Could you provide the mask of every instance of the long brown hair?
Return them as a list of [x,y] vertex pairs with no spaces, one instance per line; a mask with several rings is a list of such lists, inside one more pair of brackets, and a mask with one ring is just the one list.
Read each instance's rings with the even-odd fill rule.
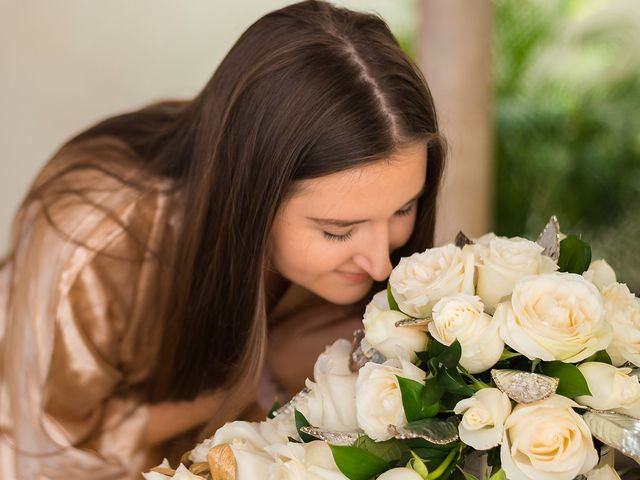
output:
[[[201,391],[253,380],[262,362],[267,332],[264,275],[270,231],[278,208],[293,190],[296,182],[358,167],[387,157],[409,142],[424,141],[428,146],[427,193],[420,198],[415,229],[408,243],[391,255],[395,266],[401,257],[433,245],[437,193],[444,164],[444,143],[439,133],[433,101],[424,77],[413,61],[403,52],[383,19],[375,14],[356,12],[323,1],[307,0],[278,9],[257,20],[237,40],[202,91],[189,102],[165,102],[105,120],[70,140],[67,145],[79,144],[83,140],[105,136],[118,138],[131,150],[131,159],[147,173],[171,178],[184,193],[184,220],[173,264],[171,293],[164,322],[162,351],[150,384],[150,401],[192,399]],[[378,283],[372,287],[372,292],[384,287]]]

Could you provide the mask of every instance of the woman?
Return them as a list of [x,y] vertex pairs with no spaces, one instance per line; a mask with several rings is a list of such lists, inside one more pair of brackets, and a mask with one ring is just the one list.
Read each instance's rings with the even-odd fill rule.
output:
[[40,172],[14,220],[12,249],[0,268],[0,427],[0,473],[2,478],[133,478],[173,450],[193,445],[195,437],[245,412],[264,388],[266,377],[290,394],[300,388],[322,346],[341,336],[349,336],[360,320],[364,305],[381,287],[400,257],[432,246],[436,200],[444,158],[433,102],[421,72],[403,52],[382,19],[317,1],[303,1],[264,15],[243,33],[199,95],[189,102],[165,102],[103,121],[67,142]]

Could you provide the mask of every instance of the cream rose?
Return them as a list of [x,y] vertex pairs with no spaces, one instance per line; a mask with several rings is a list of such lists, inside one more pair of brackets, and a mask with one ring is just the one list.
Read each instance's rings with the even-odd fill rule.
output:
[[600,362],[586,362],[577,366],[586,379],[591,395],[580,396],[575,399],[578,403],[598,410],[614,410],[640,419],[640,380],[637,376],[631,375],[631,368],[620,368]]
[[527,275],[552,272],[558,269],[557,264],[549,257],[542,254],[544,248],[532,241],[518,237],[509,238],[494,236],[482,236],[480,241],[472,246],[475,255],[478,273],[476,292],[481,298],[484,303],[486,312],[493,313],[497,305],[503,297],[510,295],[515,284],[523,277]]
[[578,475],[589,471],[598,463],[598,454],[594,446],[590,430],[580,415],[572,409],[579,405],[566,397],[555,394],[546,399],[528,404],[518,404],[505,422],[500,454],[502,465],[507,478],[514,480],[536,480],[543,478],[550,480],[572,480]]
[[611,267],[603,258],[592,262],[587,270],[582,274],[586,279],[590,281],[600,290],[607,286],[616,282],[616,276],[615,272]]
[[602,293],[606,315],[606,321],[613,327],[613,338],[607,350],[614,364],[618,366],[628,361],[640,367],[640,299],[631,293],[625,284],[613,283],[602,288]]
[[487,450],[500,444],[503,434],[505,420],[511,412],[511,402],[508,396],[496,388],[484,388],[476,392],[473,397],[462,400],[455,405],[454,412],[463,415],[459,428],[460,439],[466,444],[478,450]]
[[499,304],[493,317],[500,323],[500,334],[507,345],[531,359],[539,358],[546,361],[559,360],[575,363],[608,346],[612,335],[611,329],[605,320],[603,302],[600,293],[594,285],[577,274],[556,272],[524,277],[516,284],[510,301]]
[[479,297],[461,293],[450,297],[444,297],[434,305],[432,312],[433,321],[428,324],[429,333],[439,342],[446,345],[451,345],[456,339],[460,342],[462,349],[460,364],[471,373],[479,373],[487,370],[498,361],[504,349],[504,343],[498,332],[499,324],[490,316],[484,312],[484,307]]
[[378,477],[377,476],[377,480],[424,480],[415,470],[408,468],[400,467],[398,468],[394,468],[385,472]]
[[441,247],[431,248],[422,253],[415,253],[408,257],[401,258],[399,263],[392,271],[389,280],[393,296],[402,312],[413,317],[420,318],[428,317],[434,304],[442,297],[462,292],[470,294],[474,294],[474,257],[471,250],[463,250],[451,244]]
[[[388,358],[399,358],[405,354],[399,354],[398,347],[404,352],[408,352],[411,362],[416,358],[415,352],[423,351],[426,347],[428,339],[426,332],[426,326],[396,327],[395,323],[410,317],[401,312],[378,308],[386,304],[386,290],[375,295],[371,303],[366,307],[363,321],[365,332],[365,348],[370,347],[374,348]],[[383,294],[385,299],[383,304],[382,298]]]
[[606,464],[601,467],[592,470],[586,474],[586,480],[620,480],[620,477],[617,473],[614,468],[607,464]]
[[388,425],[392,424],[398,426],[405,425],[407,421],[403,407],[400,389],[397,380],[397,376],[411,379],[423,383],[425,376],[425,372],[409,362],[402,360],[398,361],[390,360],[383,364],[367,363],[360,369],[356,385],[356,407],[358,424],[371,439],[382,441],[392,438],[388,431]]
[[251,480],[262,477],[269,467],[274,461],[270,454],[266,452],[265,448],[270,444],[263,436],[260,431],[260,424],[243,421],[234,421],[226,424],[217,430],[213,438],[213,446],[224,444],[228,444],[232,450],[237,464],[236,480]]
[[344,339],[339,339],[326,349],[317,359],[314,368],[314,382],[307,380],[306,385],[311,390],[309,394],[297,408],[301,411],[312,425],[331,431],[352,431],[358,427],[356,416],[355,398],[357,374],[350,371],[349,366],[349,359],[351,351],[351,343]]
[[254,478],[267,478],[267,480],[347,480],[346,476],[340,472],[334,461],[330,448],[327,443],[318,440],[307,443],[292,443],[272,445],[266,449],[273,457],[275,461],[268,469],[267,475],[261,475]]

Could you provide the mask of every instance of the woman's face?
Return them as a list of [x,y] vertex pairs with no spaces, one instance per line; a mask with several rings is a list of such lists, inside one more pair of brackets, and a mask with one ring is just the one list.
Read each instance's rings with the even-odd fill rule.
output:
[[416,216],[417,201],[426,182],[426,142],[419,142],[399,150],[391,157],[366,166],[300,182],[300,190],[280,206],[271,234],[272,265],[282,276],[332,303],[341,304],[355,303],[367,294],[373,282],[385,280],[391,272],[390,254],[408,241],[413,230]]

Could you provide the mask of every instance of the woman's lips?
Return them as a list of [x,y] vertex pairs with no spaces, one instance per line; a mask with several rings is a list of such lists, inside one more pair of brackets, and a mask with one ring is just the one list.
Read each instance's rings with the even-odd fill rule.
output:
[[369,274],[363,273],[356,273],[337,271],[336,269],[336,273],[346,280],[350,282],[358,283],[367,281],[371,278]]

